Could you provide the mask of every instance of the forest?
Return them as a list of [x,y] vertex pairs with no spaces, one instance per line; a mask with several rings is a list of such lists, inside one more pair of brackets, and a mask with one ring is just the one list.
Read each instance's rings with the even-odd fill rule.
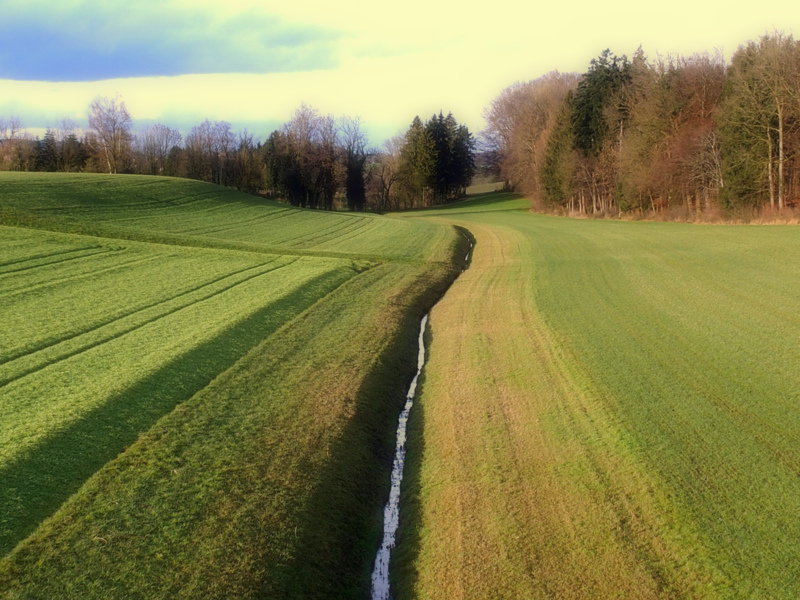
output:
[[578,214],[665,213],[686,217],[723,211],[778,211],[796,206],[800,191],[800,44],[790,35],[772,33],[740,46],[727,65],[719,53],[648,59],[640,48],[631,59],[606,50],[592,60],[584,75],[552,72],[532,81],[516,83],[503,90],[486,110],[488,142],[497,155],[500,172],[509,187],[532,197],[539,209]]
[[283,127],[271,133],[263,144],[247,132],[235,133],[227,121],[204,121],[182,136],[178,130],[158,122],[135,133],[130,113],[121,97],[98,97],[88,108],[88,130],[82,132],[73,121],[63,121],[59,127],[47,129],[42,138],[35,138],[27,132],[18,118],[0,120],[0,170],[21,171],[123,173],[175,176],[204,181],[284,200],[295,206],[331,210],[340,206],[359,211],[381,211],[441,204],[463,196],[475,170],[475,142],[467,127],[458,123],[451,113],[434,115],[424,123],[416,116],[406,133],[390,139],[380,148],[370,148],[359,118],[325,116],[310,106],[301,105]]

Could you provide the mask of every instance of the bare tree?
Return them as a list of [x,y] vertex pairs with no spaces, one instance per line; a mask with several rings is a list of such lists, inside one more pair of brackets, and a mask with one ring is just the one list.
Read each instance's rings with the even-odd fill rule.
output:
[[397,207],[394,199],[395,195],[395,188],[401,173],[401,151],[405,141],[405,136],[401,134],[386,141],[383,146],[382,150],[370,153],[370,159],[367,165],[367,170],[371,201],[379,213]]
[[554,71],[532,81],[514,84],[503,90],[492,102],[484,114],[489,127],[481,133],[489,149],[497,151],[500,157],[500,171],[506,183],[515,188],[528,193],[538,193],[541,186],[537,176],[548,138],[566,96],[577,84],[578,76],[574,74],[565,74]]
[[103,97],[98,97],[90,104],[88,120],[89,126],[92,131],[91,141],[99,162],[107,169],[108,173],[116,173],[123,168],[125,161],[130,154],[132,137],[130,131],[132,120],[123,100],[118,95],[113,98]]
[[229,122],[223,121],[212,122],[206,119],[203,123],[194,127],[186,137],[185,144],[187,155],[187,161],[188,177],[208,181],[222,185],[229,185],[231,176],[228,167],[235,149],[235,139]]
[[0,120],[0,163],[3,169],[10,170],[28,170],[32,168],[34,163],[35,145],[33,137],[25,130],[21,121],[18,117],[13,117],[7,120]]
[[163,124],[157,123],[145,129],[143,133],[137,137],[139,148],[143,161],[142,170],[148,174],[159,175],[164,174],[168,157],[172,148],[181,143],[181,136],[178,131]]
[[341,119],[342,145],[344,154],[345,174],[345,189],[348,205],[351,210],[363,210],[366,202],[365,175],[365,165],[367,157],[366,148],[366,136],[362,130],[359,118],[344,117]]

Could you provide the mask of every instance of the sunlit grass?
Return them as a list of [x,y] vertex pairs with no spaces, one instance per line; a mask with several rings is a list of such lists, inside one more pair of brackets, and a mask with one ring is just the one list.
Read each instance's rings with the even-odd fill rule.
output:
[[485,598],[489,597],[796,598],[800,593],[800,523],[800,444],[800,369],[800,231],[793,227],[719,226],[574,220],[530,214],[501,194],[493,208],[490,197],[479,197],[448,210],[407,215],[463,225],[478,239],[471,266],[432,313],[430,359],[412,428],[402,537],[395,566],[397,597]]
[[412,260],[448,260],[448,229],[426,225],[415,226],[406,222],[364,213],[340,213],[297,209],[290,206],[199,181],[161,177],[87,174],[31,173],[2,172],[0,176],[0,224],[24,226],[180,245],[220,247],[261,252],[307,254]]

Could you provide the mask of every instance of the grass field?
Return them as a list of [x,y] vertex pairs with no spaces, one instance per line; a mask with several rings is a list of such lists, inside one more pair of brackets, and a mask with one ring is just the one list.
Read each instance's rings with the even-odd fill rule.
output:
[[465,227],[476,242],[469,265],[431,312],[428,357],[419,398],[411,417],[399,541],[391,566],[396,598],[788,598],[800,597],[800,268],[800,230],[783,226],[707,226],[667,223],[572,220],[529,213],[526,201],[509,194],[490,192],[453,205],[390,217],[303,211],[196,182],[163,178],[0,173],[0,585],[0,598],[366,598],[372,559],[378,544],[398,411],[414,366],[417,322],[454,279],[468,242],[453,226]]
[[721,226],[574,220],[530,214],[524,200],[496,193],[445,208],[406,214],[407,219],[463,225],[477,238],[470,266],[431,313],[430,354],[419,401],[412,416],[399,545],[393,564],[396,598],[794,598],[800,596],[800,346],[800,231],[793,227]]
[[416,323],[456,274],[450,258],[464,251],[464,241],[452,227],[367,216],[327,214],[294,209],[202,183],[164,178],[2,173],[0,177],[0,531],[0,598],[363,597],[379,536],[381,506],[387,493],[395,421],[413,365]]
[[365,213],[341,213],[297,209],[283,204],[197,181],[160,177],[116,175],[39,173],[7,173],[0,173],[3,194],[0,200],[0,223],[119,238],[193,246],[202,246],[284,254],[307,254],[383,260],[389,258],[408,261],[449,260],[450,229],[423,224],[418,225]]

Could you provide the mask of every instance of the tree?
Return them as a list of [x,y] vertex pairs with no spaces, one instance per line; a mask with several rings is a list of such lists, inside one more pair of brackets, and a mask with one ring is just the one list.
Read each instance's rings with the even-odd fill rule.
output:
[[575,89],[579,77],[575,74],[565,74],[554,71],[532,81],[514,84],[505,89],[494,99],[485,113],[488,128],[481,133],[488,149],[497,153],[501,176],[508,187],[528,194],[537,195],[541,192],[540,170],[548,138],[568,94]]
[[466,189],[470,184],[474,175],[476,170],[475,161],[475,141],[468,128],[464,125],[456,125],[453,134],[453,140],[451,149],[452,157],[451,162],[452,168],[450,184],[451,194],[451,199],[461,197],[466,193]]
[[284,197],[293,205],[314,208],[333,209],[335,196],[340,184],[342,167],[338,158],[337,133],[333,117],[319,115],[315,109],[302,104],[295,112],[291,120],[284,125],[282,129],[271,134],[264,146],[263,155],[265,165],[267,189],[272,193]]
[[585,211],[582,195],[577,194],[577,207],[575,203],[576,196],[573,192],[573,182],[576,160],[576,155],[571,124],[571,92],[566,98],[557,117],[547,141],[540,165],[538,174],[540,183],[541,197],[545,205],[549,207],[567,207],[571,210]]
[[232,181],[234,186],[239,190],[250,193],[254,193],[260,190],[263,185],[263,173],[262,164],[258,157],[260,150],[260,145],[255,143],[252,135],[245,131],[239,135],[238,146],[233,158],[232,171]]
[[800,44],[791,37],[776,32],[741,47],[734,55],[729,71],[720,126],[726,185],[725,199],[729,204],[746,203],[758,204],[768,199],[771,207],[780,209],[786,205],[788,177],[787,166],[792,159],[789,149],[793,147],[800,118]]
[[475,171],[474,154],[474,141],[468,129],[464,126],[459,125],[451,113],[445,117],[441,112],[423,124],[418,116],[414,118],[404,138],[400,154],[398,179],[401,197],[405,200],[405,207],[447,202],[461,195],[470,181]]
[[406,138],[402,135],[397,135],[385,142],[382,149],[369,153],[370,160],[367,164],[372,202],[376,210],[381,212],[394,208],[398,208],[398,196],[396,188],[401,175],[401,154]]
[[83,170],[89,157],[85,144],[79,139],[75,133],[69,132],[61,143],[61,167],[66,172],[77,172]]
[[181,142],[182,136],[177,130],[160,123],[156,123],[146,128],[137,138],[142,161],[140,171],[147,174],[158,175],[166,175],[166,167],[170,150]]
[[60,154],[55,135],[52,129],[47,129],[42,141],[37,141],[37,151],[35,160],[36,170],[54,172],[60,170]]
[[618,189],[617,184],[618,161],[626,122],[630,108],[623,88],[631,81],[631,66],[626,56],[617,57],[606,48],[598,58],[592,60],[588,71],[583,76],[578,84],[571,102],[572,134],[574,146],[580,156],[577,172],[577,181],[591,200],[593,213],[609,211],[613,208]]
[[341,121],[342,140],[345,168],[345,193],[348,205],[351,210],[364,210],[366,202],[365,165],[367,159],[366,144],[366,137],[362,131],[359,118],[344,117]]
[[7,120],[0,120],[0,160],[4,169],[24,171],[35,167],[35,143],[31,135],[26,132],[20,119],[14,117]]
[[132,121],[124,102],[117,96],[113,98],[98,97],[90,104],[88,119],[92,134],[91,138],[92,146],[99,164],[103,165],[108,173],[116,173],[124,169],[126,161],[130,155],[132,138],[130,130]]
[[185,142],[187,175],[191,178],[207,181],[221,185],[231,185],[231,169],[232,155],[235,148],[235,139],[229,122],[219,121],[212,122],[207,119],[200,124],[192,128],[186,138]]
[[630,64],[625,56],[617,57],[608,48],[597,58],[591,60],[589,69],[578,84],[573,100],[572,122],[575,147],[585,155],[597,157],[612,129],[611,125],[618,125],[621,130],[626,114],[625,105],[618,94],[623,86],[630,81]]
[[400,181],[403,195],[408,201],[407,207],[418,205],[424,206],[426,201],[426,190],[435,166],[434,159],[435,145],[429,133],[418,116],[415,116],[405,136],[404,143],[400,155]]

